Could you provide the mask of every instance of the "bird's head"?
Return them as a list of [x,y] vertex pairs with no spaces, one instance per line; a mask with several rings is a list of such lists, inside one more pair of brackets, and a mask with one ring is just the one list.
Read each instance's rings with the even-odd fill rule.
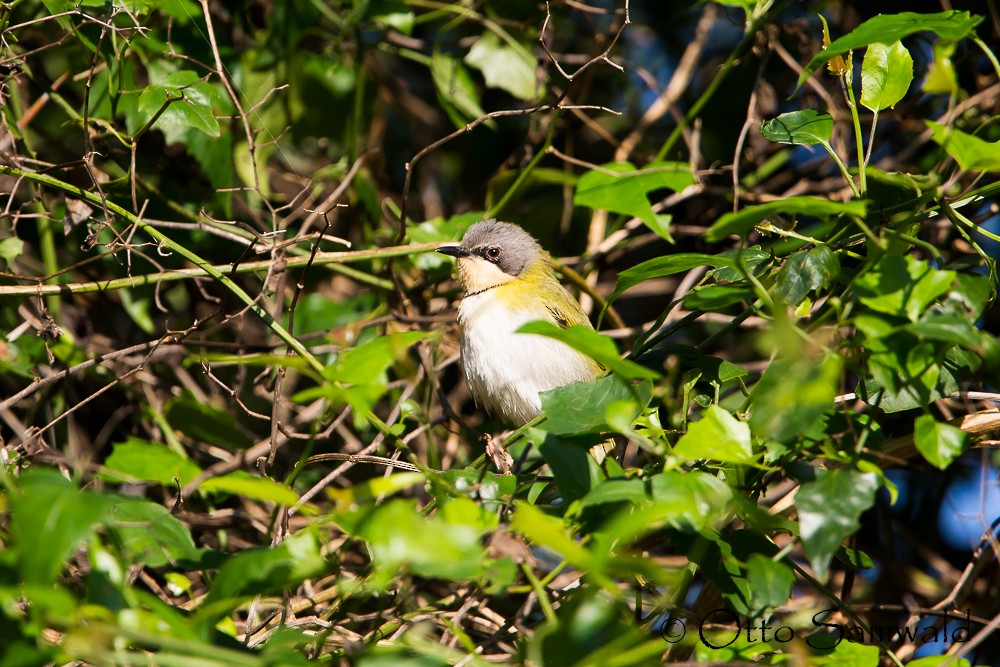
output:
[[531,235],[515,224],[490,219],[475,224],[468,229],[460,244],[439,247],[437,252],[455,257],[457,261],[458,278],[467,295],[475,294],[516,280],[532,282],[555,279],[550,256]]

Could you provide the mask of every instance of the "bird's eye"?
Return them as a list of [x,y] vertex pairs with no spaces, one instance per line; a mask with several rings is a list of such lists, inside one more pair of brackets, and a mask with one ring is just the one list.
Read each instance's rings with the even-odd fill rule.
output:
[[498,247],[491,247],[486,250],[486,257],[491,260],[497,260],[500,256],[501,252]]

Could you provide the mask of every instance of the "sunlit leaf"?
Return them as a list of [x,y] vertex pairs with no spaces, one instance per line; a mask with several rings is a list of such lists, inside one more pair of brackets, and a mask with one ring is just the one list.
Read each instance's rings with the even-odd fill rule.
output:
[[891,108],[904,97],[913,78],[913,59],[901,42],[897,41],[890,44],[877,42],[870,45],[866,51],[862,66],[862,92],[860,103],[873,111],[880,111],[887,108]]
[[914,428],[914,441],[917,449],[926,460],[939,469],[943,470],[949,466],[951,462],[963,452],[968,442],[968,434],[961,429],[946,423],[937,421],[932,415],[924,414],[917,418]]
[[603,164],[600,169],[594,169],[583,174],[578,181],[573,201],[575,205],[630,215],[641,219],[652,230],[661,233],[661,226],[646,194],[658,190],[680,191],[694,183],[690,164],[673,162],[653,162],[641,169],[636,169],[632,164],[625,162]]
[[807,109],[798,111],[788,112],[763,123],[760,130],[762,135],[768,140],[780,143],[811,146],[829,144],[833,128],[833,119],[828,112]]
[[835,469],[831,470],[815,469],[815,480],[802,484],[795,499],[799,512],[800,533],[806,553],[814,570],[821,579],[825,577],[831,560],[843,540],[858,531],[860,515],[874,504],[875,492],[879,485],[877,476],[873,473],[864,473],[848,469]]
[[791,595],[792,587],[795,582],[795,574],[791,567],[782,562],[777,562],[762,554],[752,554],[747,563],[747,578],[751,595],[752,611],[756,612],[775,608],[786,603]]
[[932,139],[939,144],[956,160],[963,170],[984,171],[1000,171],[1000,142],[989,142],[977,137],[933,121],[925,121],[932,132]]
[[546,431],[558,435],[572,435],[590,433],[598,433],[610,430],[605,418],[605,407],[614,401],[633,401],[642,407],[649,401],[652,391],[652,384],[648,380],[636,385],[614,374],[585,383],[575,382],[541,393],[543,411],[548,417],[542,426]]
[[485,32],[476,42],[465,57],[465,63],[481,71],[488,87],[501,89],[522,100],[531,100],[536,94],[535,60],[532,55],[520,45],[516,48],[507,43],[502,42],[494,32]]
[[175,478],[182,486],[189,483],[202,472],[197,464],[175,452],[164,445],[147,441],[138,438],[128,437],[125,442],[116,443],[111,454],[105,461],[105,476],[133,481],[138,480],[155,482],[165,485],[173,485]]
[[685,460],[710,459],[723,462],[738,463],[749,463],[755,459],[751,444],[750,429],[749,425],[736,419],[727,411],[713,404],[703,414],[701,420],[690,423],[687,431],[674,446],[673,454]]

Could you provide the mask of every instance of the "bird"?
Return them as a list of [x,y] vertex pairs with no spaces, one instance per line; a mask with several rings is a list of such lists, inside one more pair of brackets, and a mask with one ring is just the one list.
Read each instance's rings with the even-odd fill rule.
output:
[[540,414],[543,404],[538,394],[576,381],[590,381],[606,370],[596,361],[560,341],[537,334],[518,333],[519,328],[529,322],[540,320],[565,328],[575,326],[594,327],[578,303],[557,279],[550,254],[524,229],[513,223],[488,218],[469,227],[460,243],[438,247],[437,252],[456,258],[458,281],[464,292],[458,310],[461,357],[465,376],[476,405],[513,426],[523,425]]

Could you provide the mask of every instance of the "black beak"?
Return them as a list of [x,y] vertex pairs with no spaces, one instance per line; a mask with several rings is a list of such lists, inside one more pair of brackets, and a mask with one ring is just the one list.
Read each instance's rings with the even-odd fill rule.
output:
[[436,249],[437,252],[457,258],[467,257],[471,255],[471,252],[457,245],[452,245],[450,246],[443,246]]

